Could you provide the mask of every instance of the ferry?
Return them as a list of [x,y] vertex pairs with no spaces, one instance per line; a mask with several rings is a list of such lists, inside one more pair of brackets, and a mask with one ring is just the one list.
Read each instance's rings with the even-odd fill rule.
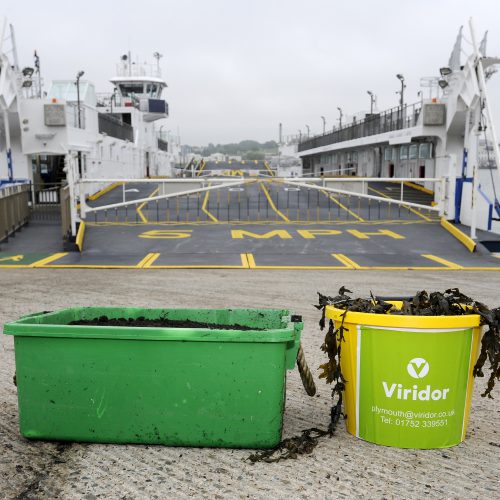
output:
[[[41,73],[40,56],[35,52],[33,66],[20,67],[18,60],[13,26],[5,21],[0,27],[0,129],[2,138],[0,160],[0,182],[5,184],[29,182],[36,192],[54,189],[67,179],[66,171],[69,157],[77,155],[78,176],[82,178],[142,178],[171,176],[175,163],[178,159],[178,144],[171,144],[164,125],[158,126],[157,122],[169,117],[168,104],[163,95],[167,85],[161,74],[160,62],[161,54],[154,52],[156,63],[151,65],[134,60],[129,52],[121,56],[114,75],[110,80],[113,89],[107,93],[97,93],[94,84],[85,78],[85,72],[81,70],[71,78],[55,81],[45,90]],[[100,189],[104,184],[97,183],[89,187],[92,191]]]
[[[371,106],[370,113],[358,113],[347,119],[343,115],[343,109],[339,107],[339,125],[318,135],[301,134],[283,142],[283,150],[292,148],[303,164],[304,174],[319,177],[330,174],[378,178],[405,178],[433,196],[433,202],[444,202],[442,214],[445,218],[469,226],[472,238],[476,238],[476,228],[500,234],[500,205],[498,196],[500,192],[499,145],[491,110],[486,82],[493,77],[500,59],[486,55],[487,32],[478,44],[471,20],[469,24],[474,49],[463,62],[463,27],[461,27],[448,62],[440,68],[437,76],[422,78],[418,102],[407,103],[405,99],[405,79],[403,74],[395,75],[400,85],[398,106],[382,111],[376,111],[374,93],[369,90]],[[439,183],[432,179],[443,179]]]

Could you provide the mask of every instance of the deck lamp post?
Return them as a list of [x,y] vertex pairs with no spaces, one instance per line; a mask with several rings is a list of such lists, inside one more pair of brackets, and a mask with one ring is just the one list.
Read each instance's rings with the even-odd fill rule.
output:
[[323,124],[323,135],[325,134],[326,124],[326,118],[323,116],[321,116],[321,117]]
[[[78,128],[81,129],[81,120],[80,99],[80,90],[79,86],[81,77],[84,75],[84,71],[82,70],[77,73],[76,77],[77,97],[77,110]],[[78,151],[77,153],[78,173],[81,179],[82,175],[82,160],[81,151]]]
[[342,121],[343,113],[341,108],[339,107],[337,107],[337,108],[339,112],[339,129],[343,128],[342,127]]
[[367,92],[370,97],[370,114],[373,114],[374,103],[376,98],[373,92],[369,90]]
[[404,97],[404,89],[406,88],[404,76],[401,74],[397,74],[396,77],[400,80],[401,84],[401,90],[397,92],[400,93],[400,97],[401,121],[401,125],[402,127],[403,117]]
[[307,136],[309,139],[310,133],[310,127],[307,125],[305,125],[305,126],[307,130]]
[[302,134],[301,130],[298,130],[299,136],[299,143],[303,142],[302,141]]
[[78,124],[78,128],[81,128],[81,122],[80,103],[80,88],[79,86],[81,77],[84,75],[84,71],[79,71],[76,76],[77,97],[77,112]]

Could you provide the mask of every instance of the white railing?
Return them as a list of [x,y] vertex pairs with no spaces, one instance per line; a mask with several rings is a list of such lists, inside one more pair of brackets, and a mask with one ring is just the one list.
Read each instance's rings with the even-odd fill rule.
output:
[[[225,177],[223,178],[211,178],[207,181],[198,178],[190,179],[80,179],[77,184],[81,186],[85,184],[98,183],[122,183],[122,202],[99,206],[90,207],[86,202],[86,196],[85,189],[80,188],[80,215],[84,219],[86,213],[103,211],[160,200],[215,190],[224,187],[233,187],[255,181],[248,178],[236,181]],[[153,183],[158,185],[179,184],[189,183],[203,185],[194,189],[176,191],[169,193],[126,201],[125,198],[126,189],[124,184],[129,183]]]
[[[423,179],[409,178],[368,178],[362,177],[322,178],[316,178],[306,179],[293,177],[280,179],[281,181],[290,185],[299,186],[304,188],[320,190],[343,195],[359,197],[366,199],[388,203],[392,203],[406,207],[421,209],[437,212],[441,215],[444,213],[446,190],[446,178],[427,178]],[[425,180],[425,182],[433,183],[440,188],[435,191],[439,199],[436,205],[432,206],[409,202],[404,200],[404,187],[405,183],[410,182],[414,183],[420,180]],[[398,183],[400,192],[399,199],[396,198],[371,195],[367,194],[368,184],[371,182],[385,182]],[[351,191],[344,189],[331,188],[326,185],[335,183],[353,183],[361,184],[360,191]]]

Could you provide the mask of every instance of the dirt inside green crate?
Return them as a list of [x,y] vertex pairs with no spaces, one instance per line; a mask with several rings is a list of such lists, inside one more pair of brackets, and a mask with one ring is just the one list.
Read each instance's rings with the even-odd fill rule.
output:
[[90,319],[84,319],[72,321],[68,325],[97,326],[130,327],[144,327],[167,328],[198,328],[218,330],[235,330],[246,331],[253,330],[262,331],[262,328],[252,327],[236,324],[218,324],[193,321],[188,319],[184,320],[176,320],[165,318],[150,319],[145,317],[131,318],[109,318],[106,316],[99,316],[101,317]]

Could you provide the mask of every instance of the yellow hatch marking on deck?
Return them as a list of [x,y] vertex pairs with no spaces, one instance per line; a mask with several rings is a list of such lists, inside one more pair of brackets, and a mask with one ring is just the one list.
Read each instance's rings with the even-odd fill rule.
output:
[[349,269],[362,269],[362,267],[352,260],[345,255],[343,254],[337,254],[336,253],[330,254]]
[[[142,210],[147,203],[149,203],[150,202],[146,201],[142,203],[141,204],[136,210],[140,217],[143,223],[147,223],[149,222],[142,212]],[[159,192],[159,188],[156,188],[148,197],[148,198],[152,198],[152,197]]]
[[34,268],[43,267],[47,264],[57,260],[69,254],[67,253],[69,252],[60,252],[62,253],[57,253],[53,254],[50,256],[32,263],[27,266],[28,267]]
[[346,211],[359,221],[362,222],[366,222],[365,220],[355,213],[353,212],[326,191],[322,190],[321,191],[322,193],[333,201],[340,207]]
[[261,184],[260,182],[260,187],[261,187],[267,199],[269,204],[274,212],[279,216],[286,222],[290,222],[290,220],[279,210],[278,210],[273,201],[267,189],[262,182]]
[[136,268],[145,268],[150,267],[153,262],[157,260],[157,259],[160,255],[160,253],[148,253],[136,266]]
[[[207,191],[201,208],[202,212],[204,212],[212,221],[217,223],[219,222],[217,218],[206,208],[209,200],[210,195],[210,191]],[[211,185],[211,183],[209,183],[209,188]]]
[[445,229],[469,250],[471,253],[475,251],[476,247],[476,242],[471,238],[461,231],[459,228],[452,224],[443,217],[441,217],[440,225]]
[[461,266],[457,264],[437,256],[430,254],[422,254],[421,256],[428,259],[438,263],[442,264],[448,268],[451,269],[460,270],[465,269]]
[[[409,209],[412,213],[414,213],[422,218],[427,221],[432,221],[432,219],[424,215],[419,211],[408,206],[403,204],[402,206]],[[368,187],[368,191],[369,190],[376,193],[385,198],[395,201],[401,201],[387,195],[380,191],[371,187]]]

